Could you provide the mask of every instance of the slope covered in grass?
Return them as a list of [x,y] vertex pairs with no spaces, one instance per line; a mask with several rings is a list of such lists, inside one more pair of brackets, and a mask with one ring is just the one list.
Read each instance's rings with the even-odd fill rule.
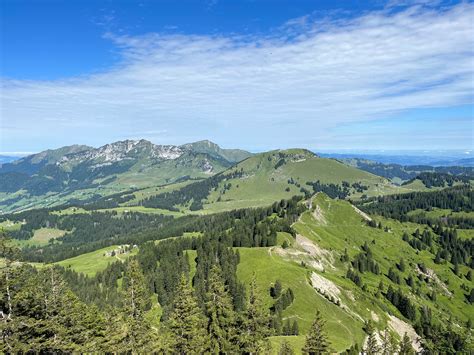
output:
[[[238,176],[223,180],[215,190],[211,191],[203,208],[210,211],[225,210],[250,206],[259,206],[271,204],[272,202],[299,194],[303,195],[302,188],[312,193],[314,189],[306,183],[318,181],[326,185],[333,184],[343,189],[343,183],[348,183],[348,195],[352,198],[358,198],[363,195],[372,196],[400,192],[406,192],[404,188],[393,185],[386,179],[346,165],[332,159],[321,158],[306,150],[300,149],[283,150],[258,154],[247,159],[222,173],[229,176],[233,174]],[[352,184],[360,184],[364,190],[360,191]]]
[[[433,252],[415,249],[402,239],[404,232],[411,236],[417,228],[422,232],[426,226],[410,223],[405,223],[377,217],[377,221],[383,224],[383,228],[374,228],[367,225],[365,217],[346,201],[335,201],[322,194],[317,194],[312,201],[311,210],[304,213],[294,227],[299,234],[319,247],[321,252],[315,258],[322,260],[324,272],[317,270],[316,272],[330,280],[342,290],[352,291],[355,299],[350,308],[365,319],[370,319],[372,311],[376,313],[376,326],[381,329],[385,327],[388,315],[391,314],[407,322],[414,323],[419,320],[421,307],[426,307],[430,310],[434,322],[445,324],[450,320],[460,332],[465,331],[466,322],[474,320],[474,308],[467,301],[466,293],[473,288],[474,283],[465,277],[470,268],[460,264],[458,276],[453,272],[454,266],[448,262],[435,264]],[[362,251],[362,247],[366,242],[370,249],[373,259],[378,265],[381,273],[377,274],[368,271],[359,273],[362,283],[358,286],[346,277],[347,269],[353,267],[351,263]],[[384,297],[390,285],[395,290],[400,289],[416,307],[416,320],[409,320]],[[390,267],[400,276],[400,283],[393,282],[388,277]],[[410,286],[406,283],[411,274],[415,286]],[[402,258],[406,267],[399,268]],[[433,247],[435,252],[437,247],[436,242]],[[348,261],[343,260],[347,253]],[[432,299],[433,292],[437,298]],[[382,289],[378,293],[380,284]]]
[[107,255],[107,254],[119,248],[119,246],[115,245],[84,254],[55,263],[66,268],[70,268],[79,273],[82,273],[89,276],[94,276],[96,273],[105,269],[107,265],[118,260],[122,261],[131,256],[135,255],[137,252],[136,248],[130,252],[123,254],[117,254],[113,256]]
[[265,304],[268,308],[276,301],[270,297],[269,289],[277,279],[281,281],[284,289],[291,288],[295,296],[293,303],[283,311],[283,319],[297,320],[300,332],[299,340],[296,344],[301,344],[313,320],[316,310],[320,310],[327,322],[326,326],[332,346],[335,350],[340,351],[350,347],[353,343],[361,343],[363,338],[362,324],[361,320],[332,303],[317,293],[310,283],[310,270],[300,264],[286,259],[278,254],[271,248],[239,248],[241,260],[239,264],[237,274],[240,280],[248,285],[253,276],[254,272],[259,289],[264,297]]

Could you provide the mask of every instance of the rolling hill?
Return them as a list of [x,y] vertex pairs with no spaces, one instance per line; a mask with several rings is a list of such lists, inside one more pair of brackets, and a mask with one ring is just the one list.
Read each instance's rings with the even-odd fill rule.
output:
[[[346,165],[333,159],[321,158],[308,150],[300,149],[292,149],[266,152],[254,155],[218,174],[208,179],[190,184],[171,192],[152,194],[135,203],[148,207],[175,209],[187,212],[209,213],[239,208],[263,206],[268,205],[276,201],[289,198],[295,195],[310,195],[318,191],[325,191],[334,197],[345,198],[356,198],[394,193],[408,192],[409,190],[392,184],[386,179]],[[127,202],[128,206],[133,205],[133,201]]]

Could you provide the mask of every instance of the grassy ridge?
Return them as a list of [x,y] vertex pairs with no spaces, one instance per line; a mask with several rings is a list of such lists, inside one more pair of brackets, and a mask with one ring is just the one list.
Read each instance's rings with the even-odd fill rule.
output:
[[[400,287],[405,294],[411,294],[411,299],[418,305],[429,306],[433,312],[433,317],[443,322],[451,318],[463,325],[469,319],[474,320],[474,308],[466,306],[465,297],[460,285],[465,284],[470,288],[474,287],[474,282],[467,280],[464,276],[458,277],[452,271],[453,265],[448,264],[434,264],[433,255],[426,251],[417,251],[401,239],[404,232],[411,234],[418,228],[423,231],[424,226],[411,223],[401,223],[397,221],[380,218],[376,219],[389,228],[389,233],[380,229],[368,227],[362,220],[361,216],[357,214],[350,204],[344,201],[333,201],[323,194],[318,194],[313,201],[313,209],[317,206],[321,209],[324,219],[317,220],[311,212],[306,212],[298,223],[294,226],[296,230],[333,254],[335,261],[335,269],[328,268],[325,275],[342,287],[351,287],[359,292],[358,288],[344,277],[348,266],[338,261],[340,256],[347,250],[351,261],[360,251],[360,246],[368,242],[375,259],[380,266],[382,273],[378,275],[367,272],[363,274],[363,281],[369,289],[364,295],[373,298],[374,304],[380,303],[382,307],[401,318],[400,312],[387,302],[382,303],[373,296],[381,280],[386,287],[390,284],[395,288]],[[404,281],[411,274],[417,276],[417,266],[420,262],[424,264],[427,268],[433,270],[440,282],[421,283],[420,295],[414,295]],[[393,284],[386,275],[390,267],[394,268],[403,256],[407,265],[406,272],[399,272],[402,278],[401,285]],[[426,295],[433,290],[437,291],[437,298],[436,302],[431,301]],[[460,266],[461,275],[465,275],[469,268],[465,266]]]
[[[404,192],[409,190],[391,184],[388,180],[341,163],[332,159],[320,158],[308,151],[294,149],[285,151],[275,151],[259,154],[249,158],[224,172],[224,174],[234,172],[243,171],[244,176],[240,178],[228,179],[220,183],[219,187],[210,194],[204,207],[206,211],[212,212],[252,206],[262,206],[270,204],[277,200],[289,198],[294,195],[301,194],[300,187],[311,190],[305,183],[319,181],[324,184],[336,184],[341,185],[343,181],[351,183],[361,183],[369,188],[363,193],[370,196]],[[352,189],[351,198],[358,198],[363,194]],[[301,186],[287,183],[290,178]],[[230,188],[224,188],[230,184]]]

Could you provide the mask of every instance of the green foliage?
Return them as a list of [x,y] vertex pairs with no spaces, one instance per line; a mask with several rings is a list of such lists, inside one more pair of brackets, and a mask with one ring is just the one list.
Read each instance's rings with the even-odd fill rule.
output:
[[[414,211],[418,209],[429,210],[434,208],[449,209],[456,211],[461,211],[470,212],[474,210],[474,192],[469,184],[465,184],[441,190],[425,192],[415,192],[374,197],[358,202],[358,207],[371,214],[378,214],[382,216],[397,219],[403,222],[425,223],[430,225],[435,224],[440,222],[440,218],[431,218],[422,214],[409,214],[410,211]],[[474,225],[473,219],[468,217],[450,217],[443,218],[443,222],[449,226],[459,226],[463,228],[472,228]]]
[[106,326],[102,317],[96,310],[85,305],[70,291],[56,268],[52,267],[37,272],[27,265],[2,270],[2,279],[0,286],[2,293],[2,310],[4,318],[1,323],[3,340],[1,350],[7,352],[88,352],[103,349],[105,337]]
[[367,322],[365,330],[368,336],[367,339],[366,344],[364,348],[364,354],[371,355],[379,354],[382,349],[379,347],[375,333],[375,330],[372,324],[372,322],[368,321],[370,322]]
[[240,320],[240,329],[239,336],[240,348],[243,352],[250,353],[258,353],[269,347],[267,339],[266,339],[270,334],[269,323],[270,325],[270,317],[263,306],[260,290],[257,287],[256,281],[254,276],[249,288],[249,295],[245,311]]
[[209,276],[206,309],[209,320],[208,329],[210,344],[210,351],[215,354],[226,353],[231,353],[236,351],[236,342],[237,338],[236,329],[236,315],[233,308],[232,299],[227,291],[222,277],[220,268],[215,265],[211,268]]
[[293,355],[294,353],[293,349],[287,341],[283,341],[279,349],[277,354],[280,355]]
[[319,309],[316,313],[315,317],[308,334],[306,338],[305,344],[302,350],[303,353],[313,355],[325,354],[329,352],[329,345],[326,334],[324,328],[325,322],[322,318]]
[[380,349],[380,353],[384,355],[390,355],[396,353],[398,349],[398,343],[393,333],[387,329],[385,329],[383,333],[381,335],[381,339],[382,343]]
[[182,275],[173,305],[173,309],[167,322],[167,328],[169,332],[169,339],[170,345],[174,352],[179,354],[198,353],[204,353],[209,347],[209,342],[207,330],[207,322],[202,311],[199,306],[192,288],[184,275]]
[[401,355],[411,355],[415,354],[415,352],[411,344],[411,341],[407,334],[405,333],[400,343],[398,353]]
[[280,297],[282,289],[281,281],[280,280],[276,280],[274,286],[273,285],[270,289],[270,293],[271,297],[275,298],[276,300],[279,296]]
[[450,174],[446,173],[434,172],[423,172],[418,175],[413,179],[406,182],[401,185],[405,185],[411,183],[416,179],[421,181],[427,188],[452,186],[456,183],[469,183],[471,178],[473,178],[472,171],[470,173],[471,176],[455,175]]

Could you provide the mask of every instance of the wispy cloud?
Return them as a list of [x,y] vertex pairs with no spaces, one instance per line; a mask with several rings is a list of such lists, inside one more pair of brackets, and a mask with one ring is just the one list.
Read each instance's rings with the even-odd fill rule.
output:
[[[4,80],[1,88],[2,148],[18,149],[17,140],[42,139],[59,142],[58,137],[66,135],[69,142],[94,144],[118,136],[137,136],[142,132],[156,131],[165,132],[162,143],[183,143],[186,138],[211,138],[228,145],[260,147],[295,145],[302,141],[324,142],[326,133],[348,123],[375,120],[414,108],[434,108],[473,103],[474,51],[473,4],[463,3],[449,9],[439,10],[417,6],[394,12],[388,10],[370,13],[354,19],[327,19],[316,21],[304,18],[290,22],[281,30],[265,37],[247,36],[213,36],[150,34],[139,36],[119,36],[109,33],[105,35],[121,50],[123,61],[109,71],[89,76],[55,81],[30,81]],[[3,129],[14,123],[14,127],[24,127],[21,132]]]

